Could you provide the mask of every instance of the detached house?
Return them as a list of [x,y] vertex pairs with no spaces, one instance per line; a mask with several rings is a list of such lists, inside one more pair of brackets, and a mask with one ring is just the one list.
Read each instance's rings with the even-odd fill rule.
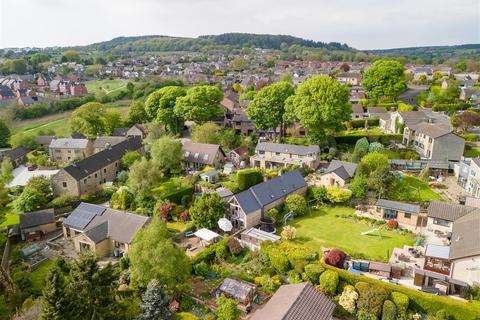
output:
[[252,167],[256,167],[264,169],[270,169],[280,167],[285,167],[293,165],[298,165],[301,167],[308,167],[315,170],[318,167],[319,163],[320,150],[318,146],[314,145],[307,146],[261,142],[256,146],[255,155],[250,158],[250,163]]
[[378,199],[374,207],[369,213],[373,215],[376,219],[385,220],[396,220],[401,228],[406,228],[415,230],[417,228],[424,227],[427,222],[427,217],[425,213],[421,213],[421,209],[419,205],[383,199]]
[[327,187],[340,187],[342,188],[349,184],[351,179],[353,178],[358,164],[336,160],[332,160],[324,173],[320,176],[320,185]]
[[298,170],[294,170],[272,179],[256,185],[240,193],[234,195],[228,202],[228,211],[227,216],[231,221],[234,227],[239,229],[250,228],[259,225],[262,217],[268,210],[283,203],[286,197],[292,194],[306,195],[307,185],[304,179]]
[[185,141],[182,145],[182,163],[186,168],[201,169],[208,166],[219,168],[224,164],[226,156],[220,145],[199,143],[194,143],[189,141]]
[[98,257],[102,257],[112,255],[119,256],[127,253],[132,241],[139,230],[147,225],[150,220],[150,217],[134,214],[97,205],[86,203],[82,203],[64,220],[63,227],[63,234],[65,239],[72,239],[74,243],[75,249],[78,253],[88,250],[94,252]]
[[430,202],[427,212],[428,219],[427,222],[427,230],[434,233],[438,235],[443,235],[446,237],[450,237],[452,233],[453,229],[453,225],[456,220],[470,213],[479,210],[475,207],[438,201],[434,201]]
[[104,183],[114,181],[120,169],[120,161],[123,155],[130,151],[138,151],[143,154],[143,147],[141,137],[131,137],[124,141],[92,155],[69,166],[65,167],[52,177],[52,182],[54,194],[59,195],[67,194],[73,196],[79,196],[87,194],[92,194],[100,190]]
[[93,145],[91,141],[87,139],[61,138],[51,140],[49,147],[49,151],[50,157],[52,161],[61,162],[66,162],[71,161],[75,159],[81,159],[85,158],[89,156],[93,153]]

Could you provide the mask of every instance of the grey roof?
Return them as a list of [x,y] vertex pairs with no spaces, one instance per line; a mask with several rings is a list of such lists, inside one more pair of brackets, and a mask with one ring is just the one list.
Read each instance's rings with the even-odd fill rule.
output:
[[410,126],[410,129],[412,129],[419,133],[422,133],[429,137],[433,138],[437,138],[445,135],[451,133],[451,131],[439,125],[430,123],[423,122],[416,125]]
[[106,208],[101,206],[96,205],[82,202],[74,210],[64,221],[64,225],[80,231],[83,231],[86,227],[92,220],[96,215],[102,215]]
[[480,255],[480,210],[475,210],[457,219],[453,224],[452,235],[450,247],[450,259],[455,259]]
[[118,136],[100,136],[95,139],[93,146],[96,149],[102,149],[107,147],[107,144],[111,146],[115,145],[126,140],[126,137]]
[[384,199],[378,199],[375,206],[391,209],[407,212],[412,213],[419,213],[420,211],[420,207],[421,206],[412,204],[395,201],[388,200]]
[[5,151],[2,154],[2,158],[7,157],[11,159],[11,160],[15,160],[20,158],[24,156],[29,152],[31,151],[31,149],[26,147],[20,146],[22,147],[19,147]]
[[83,139],[63,138],[59,138],[57,139],[53,139],[50,143],[49,147],[51,148],[60,149],[85,149],[90,141],[87,139]]
[[275,234],[267,232],[264,231],[256,228],[251,228],[246,230],[241,233],[242,235],[244,234],[257,239],[261,241],[270,241],[274,242],[278,241],[282,238],[281,237]]
[[384,107],[368,107],[367,110],[367,112],[371,114],[374,113],[372,114],[380,113],[385,114],[387,113],[387,109]]
[[437,218],[443,219],[449,221],[454,221],[460,218],[473,211],[477,210],[477,208],[458,204],[454,204],[435,200],[430,202],[427,213],[428,217]]
[[427,244],[425,254],[425,256],[430,257],[432,257],[444,259],[449,259],[450,252],[450,248],[449,246],[445,246],[432,244]]
[[390,264],[383,263],[377,262],[373,262],[373,261],[369,263],[369,270],[382,271],[387,272],[391,272],[392,267],[391,266]]
[[36,137],[35,140],[38,145],[50,145],[51,141],[56,138],[54,137],[56,136],[40,135]]
[[229,278],[225,278],[219,287],[219,291],[223,292],[229,296],[241,301],[247,301],[251,296],[253,299],[253,295],[256,291],[256,287],[252,284],[242,281]]
[[31,227],[38,226],[55,222],[55,218],[54,214],[53,209],[48,209],[46,210],[42,210],[28,213],[24,213],[20,215],[20,220],[19,224],[21,229],[29,228]]
[[283,153],[293,154],[306,156],[312,154],[320,154],[320,149],[318,145],[313,145],[307,146],[288,144],[271,143],[265,142],[259,142],[256,147],[256,151],[278,152]]
[[77,131],[73,133],[72,132],[71,138],[74,139],[84,139],[88,138],[82,133]]
[[200,176],[203,177],[211,177],[215,176],[219,174],[219,171],[212,169],[214,170],[210,170],[206,172],[201,173]]
[[125,136],[127,135],[127,131],[131,128],[115,128],[112,133],[112,136]]
[[281,286],[264,307],[254,313],[251,320],[262,320],[266,319],[271,320],[331,320],[336,306],[328,297],[318,291],[311,285],[305,282],[298,284],[290,284]]
[[101,206],[87,203],[81,203],[68,217],[64,222],[64,225],[83,232],[93,241],[97,243],[107,238],[123,243],[131,243],[134,237],[139,230],[150,221],[150,217],[130,213]]
[[225,158],[225,154],[220,146],[215,144],[194,143],[189,141],[185,141],[182,145],[183,161],[208,165],[214,165],[215,156],[219,151]]
[[142,146],[142,142],[141,137],[131,137],[124,141],[115,145],[108,149],[105,149],[86,158],[68,166],[62,169],[73,177],[77,181],[99,170],[112,163],[121,159],[123,155],[129,151],[139,150]]
[[362,113],[362,114],[364,113],[363,106],[359,104],[355,104],[351,106],[352,112],[353,113]]
[[344,180],[348,180],[354,176],[357,166],[357,164],[349,162],[342,161],[336,160],[332,160],[327,168],[325,172],[326,173],[334,172],[336,174],[341,178]]
[[262,208],[268,204],[273,202],[301,188],[306,186],[306,182],[298,170],[295,170],[290,172],[285,173],[280,176],[256,185],[251,187],[247,190],[235,195],[235,198],[245,214],[247,214]]

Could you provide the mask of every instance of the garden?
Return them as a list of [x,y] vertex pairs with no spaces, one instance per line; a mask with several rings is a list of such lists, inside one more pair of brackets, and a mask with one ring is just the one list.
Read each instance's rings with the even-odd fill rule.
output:
[[412,245],[416,239],[409,233],[404,233],[394,230],[391,231],[381,230],[381,240],[377,234],[363,235],[361,233],[372,229],[372,226],[355,222],[342,218],[344,216],[354,214],[354,209],[348,207],[337,206],[333,207],[323,207],[316,209],[305,215],[294,219],[288,224],[296,228],[296,236],[294,242],[301,244],[318,251],[323,247],[328,248],[334,247],[344,251],[356,258],[362,258],[380,261],[387,261],[394,247],[402,247],[405,245]]

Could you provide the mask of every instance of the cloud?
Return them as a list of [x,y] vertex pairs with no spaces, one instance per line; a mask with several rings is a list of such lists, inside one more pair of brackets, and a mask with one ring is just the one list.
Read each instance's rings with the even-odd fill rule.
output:
[[289,34],[319,41],[331,41],[342,42],[361,49],[430,45],[480,43],[480,2],[476,0],[400,0],[396,1],[372,0],[355,1],[351,0],[322,1],[310,0],[120,0],[86,0],[78,1],[56,0],[0,0],[0,47],[31,46],[76,45],[108,40],[116,36],[154,34],[181,36],[193,36],[234,32]]

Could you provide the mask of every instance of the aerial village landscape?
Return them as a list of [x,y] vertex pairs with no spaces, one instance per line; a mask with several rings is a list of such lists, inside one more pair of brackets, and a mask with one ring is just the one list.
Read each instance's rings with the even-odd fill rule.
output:
[[480,320],[480,27],[473,36],[476,44],[407,47],[398,49],[359,50],[343,43],[314,41],[294,36],[247,33],[230,33],[193,37],[159,36],[124,36],[87,45],[38,46],[0,46],[0,319],[44,319],[311,320],[422,320]]

